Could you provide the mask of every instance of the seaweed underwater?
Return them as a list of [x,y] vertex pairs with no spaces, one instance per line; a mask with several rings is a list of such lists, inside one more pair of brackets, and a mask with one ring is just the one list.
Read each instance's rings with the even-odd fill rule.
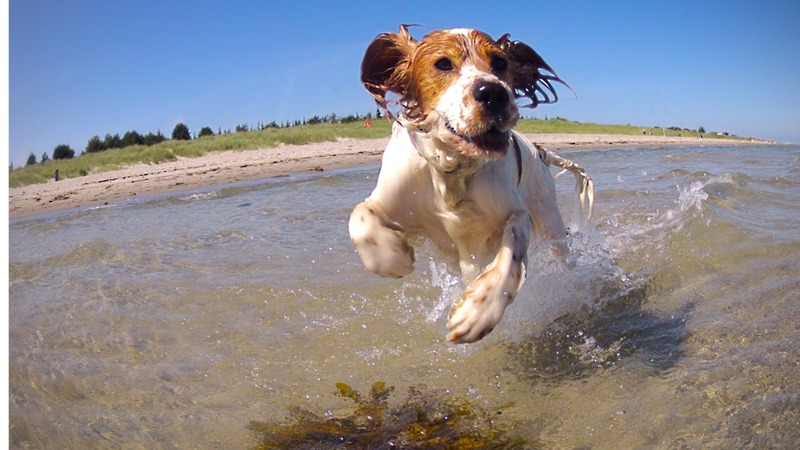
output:
[[344,383],[336,383],[337,395],[352,401],[353,412],[343,417],[323,417],[301,408],[292,408],[283,423],[269,423],[253,421],[246,427],[256,435],[258,449],[298,448],[303,449],[330,449],[343,447],[365,449],[430,449],[434,448],[469,449],[501,449],[530,448],[535,443],[507,436],[512,427],[500,428],[496,422],[502,411],[487,411],[479,407],[427,390],[425,386],[411,387],[406,398],[397,405],[393,405],[387,400],[394,390],[393,386],[387,387],[384,382],[376,382],[371,388],[368,396],[362,395]]

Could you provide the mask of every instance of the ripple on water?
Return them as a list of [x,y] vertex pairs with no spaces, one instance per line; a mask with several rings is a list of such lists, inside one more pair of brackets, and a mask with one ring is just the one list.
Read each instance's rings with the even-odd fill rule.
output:
[[[253,423],[279,427],[351,425],[372,431],[368,408],[379,408],[384,430],[420,431],[442,423],[441,432],[470,431],[475,424],[486,436],[501,436],[539,448],[592,447],[603,448],[683,447],[700,448],[783,447],[800,441],[797,404],[800,387],[798,307],[800,241],[796,232],[800,177],[797,148],[747,149],[747,158],[736,158],[738,149],[675,149],[581,152],[570,155],[590,171],[597,185],[596,227],[574,228],[564,243],[572,252],[561,262],[549,242],[532,245],[526,285],[496,330],[478,345],[454,346],[445,341],[447,311],[464,284],[429,247],[419,247],[416,272],[403,280],[386,280],[365,272],[347,236],[348,212],[374,188],[375,168],[285,178],[128,203],[11,223],[9,246],[9,377],[10,443],[17,447],[248,447],[258,445],[262,430]],[[377,399],[366,392],[379,379],[395,391]],[[560,204],[572,205],[572,184],[558,182]],[[365,392],[354,399],[337,385]],[[572,221],[573,209],[563,206],[567,222]]]

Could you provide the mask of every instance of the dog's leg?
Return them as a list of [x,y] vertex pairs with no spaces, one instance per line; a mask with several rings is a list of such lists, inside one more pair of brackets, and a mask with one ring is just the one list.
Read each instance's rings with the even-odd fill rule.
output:
[[531,222],[528,210],[512,214],[505,226],[500,250],[490,265],[475,279],[467,286],[458,302],[452,307],[447,327],[451,330],[446,339],[458,343],[468,343],[478,341],[491,332],[502,317],[505,309],[515,298],[521,287],[526,275],[527,253],[531,230]]
[[576,163],[534,144],[538,150],[544,154],[544,162],[549,166],[554,165],[563,169],[562,171],[556,174],[554,178],[557,178],[566,172],[572,172],[576,179],[576,193],[578,197],[580,210],[587,222],[591,221],[593,211],[594,195],[594,184],[591,178],[585,171],[583,167]]
[[401,227],[389,218],[379,201],[368,199],[355,207],[349,221],[349,230],[351,239],[354,244],[365,267],[370,271],[384,277],[399,278],[409,274],[413,271],[415,258],[413,249],[403,235]]

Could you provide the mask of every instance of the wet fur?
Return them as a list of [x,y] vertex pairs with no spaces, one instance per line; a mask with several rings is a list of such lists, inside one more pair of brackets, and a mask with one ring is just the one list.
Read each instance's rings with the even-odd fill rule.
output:
[[562,239],[566,230],[557,205],[553,179],[548,168],[548,161],[578,169],[590,188],[589,177],[575,164],[534,145],[513,130],[519,116],[515,99],[526,98],[530,106],[557,100],[551,81],[561,81],[534,50],[524,44],[510,41],[507,34],[496,41],[480,31],[463,29],[434,31],[417,42],[403,25],[397,33],[382,33],[368,46],[362,65],[362,82],[379,105],[387,107],[386,93],[392,91],[400,96],[401,111],[393,125],[392,136],[385,151],[376,188],[366,200],[355,207],[349,222],[350,236],[366,269],[385,277],[401,277],[413,272],[415,254],[408,240],[415,235],[429,238],[460,271],[467,286],[453,306],[448,319],[449,340],[459,343],[475,342],[491,332],[519,291],[525,279],[529,244],[532,238]]

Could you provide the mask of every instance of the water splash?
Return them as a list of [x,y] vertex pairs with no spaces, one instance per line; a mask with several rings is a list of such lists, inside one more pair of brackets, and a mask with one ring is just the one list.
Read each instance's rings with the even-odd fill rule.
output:
[[707,177],[703,180],[695,180],[683,185],[675,185],[673,193],[667,193],[670,203],[660,206],[654,204],[652,212],[637,214],[633,207],[608,215],[601,224],[604,228],[607,244],[613,256],[617,258],[635,254],[644,249],[652,249],[655,242],[657,249],[665,242],[666,237],[679,232],[695,218],[705,219],[705,225],[710,226],[714,216],[710,214],[708,203],[719,199],[712,194],[718,191],[726,191],[727,187],[735,184],[734,178],[729,175]]
[[679,197],[677,201],[679,206],[679,212],[685,212],[694,209],[702,212],[702,202],[708,200],[708,193],[703,190],[708,182],[704,183],[700,181],[694,181],[690,186],[683,188],[679,188]]
[[447,264],[443,262],[438,262],[430,261],[431,283],[442,291],[435,301],[434,307],[427,313],[426,320],[430,322],[435,322],[442,318],[454,300],[459,298],[463,285],[460,276],[450,273]]
[[[630,280],[623,270],[613,261],[611,252],[603,237],[597,232],[584,233],[574,233],[560,242],[544,241],[534,244],[529,251],[529,263],[526,281],[516,299],[508,308],[499,326],[483,341],[487,343],[498,341],[517,341],[535,338],[549,325],[563,316],[593,310],[618,297],[620,292],[630,284]],[[457,279],[443,271],[448,266],[440,264],[435,279],[439,282],[449,280],[443,288],[435,309],[430,311],[430,317],[438,317],[449,304],[450,299],[457,298],[462,287]],[[567,256],[560,255],[560,248],[568,248]]]
[[[508,339],[525,339],[536,335],[549,324],[563,316],[595,308],[614,298],[630,281],[625,273],[613,260],[613,253],[604,236],[593,230],[582,232],[576,231],[574,224],[570,224],[570,236],[560,241],[543,241],[533,244],[529,250],[529,265],[527,269],[527,279],[515,301],[508,309],[500,325],[484,342]],[[408,318],[419,317],[427,323],[437,323],[443,327],[453,301],[459,298],[465,286],[459,274],[446,263],[432,256],[428,263],[429,280],[420,279],[405,281],[401,289],[395,291],[395,301],[405,313],[399,316]],[[432,249],[423,243],[420,254],[426,253]],[[561,249],[567,249],[567,256],[561,255]],[[456,351],[468,349],[459,347]]]
[[205,200],[212,199],[216,198],[219,194],[218,189],[213,191],[200,193],[196,193],[186,196],[178,197],[178,200],[186,202],[200,201]]

